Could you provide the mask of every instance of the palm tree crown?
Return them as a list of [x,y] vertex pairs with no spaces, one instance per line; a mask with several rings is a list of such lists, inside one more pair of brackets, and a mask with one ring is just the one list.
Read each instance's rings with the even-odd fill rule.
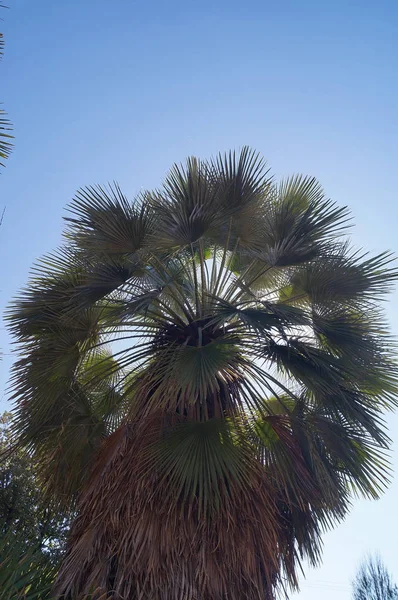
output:
[[297,176],[275,185],[258,155],[246,148],[238,155],[231,153],[206,162],[191,157],[185,166],[174,166],[160,190],[143,193],[130,204],[117,185],[82,189],[70,206],[64,247],[40,262],[28,286],[12,306],[9,318],[21,352],[13,373],[19,438],[36,453],[48,491],[63,503],[77,502],[78,512],[56,588],[59,597],[77,599],[94,589],[125,599],[178,600],[258,600],[272,597],[277,586],[296,586],[296,569],[304,556],[314,563],[319,559],[321,532],[345,516],[354,493],[377,497],[386,479],[388,439],[383,428],[382,411],[395,405],[396,371],[391,341],[379,305],[397,274],[387,253],[372,258],[352,250],[343,236],[350,214],[326,198],[315,179]]

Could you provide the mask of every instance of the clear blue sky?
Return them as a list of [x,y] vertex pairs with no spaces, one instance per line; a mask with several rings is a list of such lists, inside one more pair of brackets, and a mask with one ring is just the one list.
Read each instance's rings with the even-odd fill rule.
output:
[[[337,0],[330,2],[311,0],[249,0],[244,2],[233,0],[106,0],[8,0],[9,10],[3,12],[6,53],[0,68],[0,98],[15,124],[16,150],[0,177],[0,204],[8,206],[0,234],[2,262],[1,297],[2,307],[25,282],[32,262],[60,242],[63,208],[79,186],[116,180],[131,197],[141,188],[158,185],[170,164],[192,154],[208,156],[218,151],[249,144],[264,154],[277,177],[296,172],[317,175],[330,197],[352,208],[356,223],[353,242],[375,252],[387,249],[398,251],[397,230],[398,216],[397,175],[398,149],[398,0]],[[326,536],[323,567],[306,571],[307,578],[298,597],[303,600],[348,600],[350,580],[364,552],[379,550],[398,582],[397,517],[398,485],[395,481],[380,502],[355,501],[351,516],[337,530]],[[0,345],[6,354],[1,365],[0,386],[5,390],[11,358],[7,336],[1,328]],[[394,331],[398,334],[397,294],[387,307]],[[388,418],[392,438],[398,440],[398,416]]]

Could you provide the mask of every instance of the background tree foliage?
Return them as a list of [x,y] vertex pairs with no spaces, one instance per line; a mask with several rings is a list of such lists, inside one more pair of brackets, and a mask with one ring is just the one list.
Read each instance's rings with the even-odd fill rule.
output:
[[11,413],[4,413],[0,418],[0,535],[4,538],[9,535],[14,545],[18,544],[21,550],[38,549],[42,551],[52,560],[56,562],[63,549],[68,528],[69,520],[68,516],[55,510],[44,496],[32,459],[28,452],[20,447],[15,446],[15,440],[11,430]]
[[45,497],[31,457],[26,450],[16,445],[11,429],[11,413],[4,413],[0,418],[0,600],[28,599],[39,597],[43,600],[48,597],[65,544],[70,517],[54,508]]
[[398,600],[398,587],[394,584],[390,575],[379,556],[374,558],[370,557],[362,564],[354,581],[353,586],[353,600]]

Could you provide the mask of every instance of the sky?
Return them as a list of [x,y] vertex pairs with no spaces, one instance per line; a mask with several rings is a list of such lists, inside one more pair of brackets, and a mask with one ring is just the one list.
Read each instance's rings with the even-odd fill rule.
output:
[[[265,157],[277,179],[295,173],[313,174],[320,180],[328,196],[352,209],[355,225],[352,234],[353,244],[375,253],[388,249],[398,253],[398,203],[396,177],[398,151],[398,1],[338,0],[331,2],[308,0],[203,0],[197,3],[190,0],[68,0],[7,0],[8,10],[1,11],[7,48],[0,69],[0,98],[15,126],[15,151],[0,175],[0,207],[7,206],[0,234],[2,269],[0,288],[2,313],[12,297],[26,282],[33,262],[60,244],[64,208],[79,187],[116,180],[131,198],[142,188],[158,187],[171,164],[182,161],[189,155],[208,157],[220,151],[251,145]],[[323,565],[315,570],[304,565],[306,578],[294,600],[348,600],[351,596],[350,583],[361,560],[367,552],[379,552],[398,583],[398,559],[396,555],[398,485],[396,476],[381,501],[354,500],[351,514],[342,525],[324,537]],[[0,368],[0,409],[7,409],[7,382],[12,361],[10,341],[3,325],[0,326],[0,346],[5,353]],[[397,293],[386,306],[394,334],[398,334]],[[398,442],[398,416],[387,416],[391,439]],[[398,459],[392,453],[392,460],[398,471]]]

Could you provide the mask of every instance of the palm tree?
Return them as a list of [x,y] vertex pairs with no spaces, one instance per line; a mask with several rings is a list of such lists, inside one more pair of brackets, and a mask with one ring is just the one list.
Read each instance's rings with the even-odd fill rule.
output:
[[12,378],[17,406],[16,427],[22,443],[29,447],[41,465],[48,492],[64,503],[77,501],[78,515],[72,527],[67,555],[60,570],[55,592],[58,597],[77,600],[94,589],[115,598],[153,600],[257,600],[274,597],[275,589],[297,586],[297,568],[304,557],[315,563],[320,559],[321,532],[345,517],[355,493],[376,498],[385,486],[389,466],[385,454],[388,444],[381,413],[396,403],[396,364],[380,305],[397,274],[387,253],[372,258],[351,249],[344,236],[350,213],[324,197],[321,187],[313,178],[296,176],[278,185],[269,177],[262,159],[246,148],[238,156],[233,153],[207,161],[190,158],[185,166],[174,166],[160,190],[144,193],[130,203],[117,186],[83,188],[70,205],[64,247],[39,263],[30,282],[13,304],[9,318],[21,352]]

